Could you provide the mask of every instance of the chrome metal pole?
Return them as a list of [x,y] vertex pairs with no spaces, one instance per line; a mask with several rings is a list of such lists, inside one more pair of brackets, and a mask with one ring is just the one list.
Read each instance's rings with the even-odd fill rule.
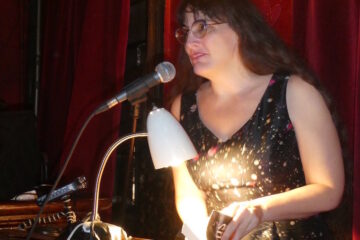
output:
[[91,219],[92,224],[97,220],[98,216],[98,208],[99,194],[102,175],[105,168],[107,162],[111,154],[119,145],[128,140],[133,138],[142,137],[147,137],[149,133],[143,132],[139,133],[135,133],[127,135],[115,141],[108,149],[103,158],[99,169],[98,172],[95,185],[94,194],[94,199],[92,212]]

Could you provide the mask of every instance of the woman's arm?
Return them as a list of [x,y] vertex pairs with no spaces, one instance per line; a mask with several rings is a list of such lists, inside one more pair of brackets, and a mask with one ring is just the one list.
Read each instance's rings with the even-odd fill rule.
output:
[[181,219],[186,226],[197,238],[201,240],[206,239],[206,230],[208,221],[208,217],[205,203],[203,194],[196,186],[192,180],[190,176],[186,167],[185,163],[181,164],[183,165],[177,167],[173,167],[173,172],[175,188],[175,197],[177,210]]
[[[287,103],[289,115],[294,127],[296,135],[306,182],[305,186],[282,193],[269,196],[253,200],[246,203],[235,203],[223,210],[225,213],[233,216],[233,221],[228,226],[224,234],[222,239],[240,239],[262,221],[267,221],[307,217],[325,211],[333,210],[340,202],[342,197],[344,186],[344,171],[340,143],[331,115],[320,93],[312,86],[297,76],[292,76],[288,83],[287,92]],[[253,209],[261,210],[261,214]]]
[[[196,235],[198,239],[206,239],[207,216],[208,218],[206,207],[204,195],[196,186],[191,177],[188,171],[185,163],[184,163],[177,167],[173,167],[173,174],[175,189],[175,197],[177,210],[181,219],[186,226],[190,229],[192,233]],[[171,112],[177,119],[179,122],[180,114],[181,96],[178,96],[174,101],[171,108]]]

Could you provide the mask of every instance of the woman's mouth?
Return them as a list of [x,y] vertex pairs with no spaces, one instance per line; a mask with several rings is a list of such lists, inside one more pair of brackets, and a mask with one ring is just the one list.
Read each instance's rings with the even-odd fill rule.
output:
[[198,62],[200,58],[206,55],[205,53],[194,53],[190,55],[190,59],[193,64],[197,62],[197,60]]

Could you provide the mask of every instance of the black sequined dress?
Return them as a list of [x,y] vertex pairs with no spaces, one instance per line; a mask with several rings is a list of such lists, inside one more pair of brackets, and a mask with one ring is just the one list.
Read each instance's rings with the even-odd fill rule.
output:
[[[306,185],[295,133],[288,114],[286,102],[286,88],[289,76],[286,74],[276,73],[272,77],[263,96],[251,118],[229,139],[225,141],[221,141],[204,125],[199,116],[195,91],[182,95],[180,121],[193,142],[199,154],[197,158],[187,161],[187,168],[197,186],[206,194],[206,202],[209,213],[213,210],[220,210],[234,201],[244,201],[287,191]],[[331,239],[326,226],[318,215],[307,219],[291,219],[283,221],[264,222],[243,239]]]

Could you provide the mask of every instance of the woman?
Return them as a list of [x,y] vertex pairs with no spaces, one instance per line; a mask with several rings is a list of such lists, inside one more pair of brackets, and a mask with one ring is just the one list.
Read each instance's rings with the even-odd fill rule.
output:
[[[318,213],[334,209],[341,201],[344,185],[344,173],[340,146],[337,132],[324,99],[315,86],[315,79],[302,63],[291,54],[267,25],[253,5],[248,0],[183,0],[179,8],[179,22],[184,26],[176,31],[176,37],[183,44],[186,55],[181,65],[185,68],[186,77],[180,78],[182,86],[178,87],[178,94],[172,104],[171,111],[184,127],[198,150],[199,157],[173,169],[177,208],[184,225],[201,239],[205,238],[205,233],[210,212],[216,210],[232,217],[232,221],[227,225],[221,239],[327,239],[331,238]],[[192,70],[185,67],[191,63]]]

